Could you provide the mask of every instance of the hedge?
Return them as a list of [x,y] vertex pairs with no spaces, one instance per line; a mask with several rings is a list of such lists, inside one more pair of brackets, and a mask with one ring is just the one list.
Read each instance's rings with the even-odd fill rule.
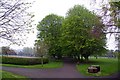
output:
[[[30,65],[37,64],[41,64],[41,62],[42,58],[27,58],[13,57],[9,57],[3,56],[2,59],[2,63],[5,64],[10,64],[23,65]],[[43,64],[48,63],[48,58],[43,58]]]

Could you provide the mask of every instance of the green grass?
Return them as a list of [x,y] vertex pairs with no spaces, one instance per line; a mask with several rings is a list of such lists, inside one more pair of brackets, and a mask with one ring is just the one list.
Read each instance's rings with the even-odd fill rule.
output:
[[1,70],[0,69],[0,73],[1,77],[0,78],[2,78],[2,80],[10,80],[8,79],[17,80],[31,80],[26,77],[20,75],[14,74],[13,73]]
[[55,62],[50,62],[46,64],[43,64],[43,67],[41,64],[31,65],[20,65],[8,64],[0,64],[3,66],[14,67],[27,68],[59,68],[63,66],[63,63],[59,61]]
[[[86,63],[84,63],[77,65],[77,68],[80,73],[87,76],[105,76],[110,75],[117,72],[118,70],[118,59],[112,59],[108,58],[110,59],[106,58],[102,58],[94,59],[96,58],[92,58],[91,57],[90,62]],[[101,71],[97,73],[88,73],[88,67],[91,65],[100,65],[100,67]]]

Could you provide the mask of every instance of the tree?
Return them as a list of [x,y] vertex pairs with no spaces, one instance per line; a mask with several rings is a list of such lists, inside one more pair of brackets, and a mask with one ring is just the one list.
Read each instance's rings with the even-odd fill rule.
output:
[[11,49],[9,47],[3,46],[1,50],[2,50],[2,54],[4,55],[8,55],[8,51]]
[[[100,2],[102,8],[100,9],[95,9],[94,11],[100,16],[102,21],[105,26],[104,28],[106,28],[105,34],[110,34],[110,35],[114,34],[115,38],[118,43],[116,47],[117,47],[119,51],[120,47],[119,44],[120,46],[120,1],[116,0],[111,0],[106,2],[108,3],[104,3],[107,1],[105,0],[101,0],[101,4]],[[97,3],[97,0],[95,0],[91,1],[95,4]]]
[[26,35],[26,33],[30,31],[32,28],[31,21],[32,23],[33,19],[32,21],[33,15],[26,10],[30,7],[31,3],[29,3],[23,0],[0,0],[0,40],[1,42],[6,40],[10,42],[9,43],[21,44],[23,43],[23,39]]
[[12,49],[11,49],[7,51],[7,54],[10,55],[17,55],[17,53]]
[[61,49],[59,45],[60,44],[59,39],[60,41],[61,32],[60,27],[61,29],[63,18],[63,17],[55,15],[56,14],[51,14],[49,15],[48,15],[43,19],[42,20],[37,26],[37,28],[39,32],[38,36],[38,40],[43,41],[48,45],[48,50],[49,54],[55,56],[53,57],[57,56],[59,59],[61,57],[60,53],[61,54],[60,50],[61,52],[60,48]]
[[120,50],[115,50],[113,54],[114,54],[116,58],[120,58]]
[[48,52],[48,47],[46,43],[43,41],[37,40],[36,39],[35,44],[36,55],[42,57],[42,56],[46,56]]
[[36,53],[37,56],[41,57],[41,63],[43,68],[43,63],[44,57],[47,57],[45,56],[49,57],[47,56],[48,51],[48,47],[44,41],[40,40],[36,40],[35,43],[36,41],[35,45]]
[[[69,53],[65,53],[67,54],[71,53],[69,54],[75,55],[73,56],[79,60],[80,60],[80,55],[82,60],[83,58],[84,57],[87,61],[88,59],[88,57],[93,54],[97,54],[99,51],[103,51],[105,48],[104,49],[105,43],[105,35],[103,33],[103,28],[104,30],[103,26],[104,26],[100,21],[98,16],[93,13],[89,11],[89,10],[84,7],[79,5],[75,5],[73,8],[69,9],[69,10],[65,19],[63,22],[62,31],[62,38],[63,44],[62,42],[63,47],[66,47]],[[102,44],[99,44],[100,43]]]
[[[112,2],[112,0],[108,1],[104,0],[101,0],[99,6],[100,7],[102,7],[100,9],[96,9],[95,7],[94,11],[101,17],[101,19],[106,26],[104,27],[109,27],[107,28],[114,26],[119,27],[119,23],[120,11],[120,1],[118,1],[118,2],[113,0]],[[97,3],[97,0],[91,0],[92,1],[91,4],[92,2],[94,7]],[[110,32],[108,33],[112,33],[114,32]],[[120,32],[115,32],[118,33]]]
[[114,19],[114,21],[116,25],[116,26],[120,28],[120,1],[118,2],[111,2],[109,3],[111,6],[110,10],[111,8],[110,12],[111,10],[111,15]]
[[[113,18],[113,20],[116,25],[117,29],[117,33],[115,37],[118,42],[118,46],[117,44],[118,50],[120,50],[120,1],[118,2],[110,2],[111,8],[111,14]],[[116,33],[115,30],[114,33]]]
[[31,47],[24,47],[22,51],[24,54],[24,56],[32,56],[34,53],[34,49]]

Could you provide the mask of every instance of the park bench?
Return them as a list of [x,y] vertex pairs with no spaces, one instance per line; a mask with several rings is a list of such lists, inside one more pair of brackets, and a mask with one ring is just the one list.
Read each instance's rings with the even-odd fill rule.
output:
[[98,73],[100,70],[100,66],[98,65],[90,65],[92,66],[88,67],[88,72],[91,73]]

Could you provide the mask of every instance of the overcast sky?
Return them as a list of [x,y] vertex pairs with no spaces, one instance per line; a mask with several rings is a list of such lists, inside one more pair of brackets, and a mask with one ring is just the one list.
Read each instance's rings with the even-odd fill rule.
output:
[[[90,1],[92,0],[35,0],[34,4],[33,4],[31,9],[30,7],[30,12],[31,10],[34,14],[35,15],[34,19],[36,24],[40,21],[47,15],[53,13],[61,16],[65,16],[67,11],[75,5],[79,4],[82,5],[83,5],[90,10],[94,8],[92,7],[94,6],[90,7]],[[34,34],[30,34],[28,35],[29,37],[25,45],[23,46],[28,47],[26,46],[31,47],[34,45],[34,41],[36,38],[36,31],[37,33],[36,29]],[[111,36],[111,39],[107,40],[108,42],[107,44],[109,48],[110,49],[114,49],[115,47],[114,36]],[[22,46],[20,47],[13,45],[10,47],[14,48],[19,49],[17,48],[22,48]],[[97,4],[96,6],[93,7],[98,8],[99,8]],[[29,1],[31,0],[27,0]],[[109,37],[108,35],[107,37]]]

